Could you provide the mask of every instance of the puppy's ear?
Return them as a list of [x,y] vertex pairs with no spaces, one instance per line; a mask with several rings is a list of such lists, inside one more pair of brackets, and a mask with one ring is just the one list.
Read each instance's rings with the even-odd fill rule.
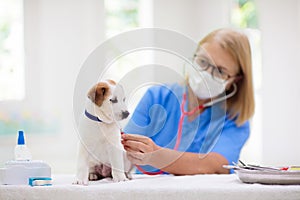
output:
[[108,84],[104,82],[101,82],[97,84],[88,92],[88,98],[97,105],[100,106],[102,105],[104,100],[110,95],[110,89]]
[[116,82],[114,80],[108,79],[107,82],[108,82],[112,85],[116,85]]

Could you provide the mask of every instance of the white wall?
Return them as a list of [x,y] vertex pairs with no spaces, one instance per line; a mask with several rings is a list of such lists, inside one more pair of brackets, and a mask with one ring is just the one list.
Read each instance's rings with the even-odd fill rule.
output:
[[209,0],[211,1],[203,0],[190,0],[186,1],[180,0],[153,0],[153,26],[156,27],[168,28],[169,29],[180,32],[190,37],[196,41],[198,41],[204,36],[211,31],[217,28],[228,26],[230,21],[230,13],[231,0]]
[[300,86],[299,81],[300,67],[300,37],[300,17],[299,19],[300,8],[298,0],[288,0],[284,1],[276,0],[274,1],[264,0],[257,1],[259,8],[259,22],[262,33],[263,79],[263,136],[263,162],[271,165],[300,164],[299,142],[300,138],[300,127],[299,129],[300,120],[299,116],[300,108],[299,102],[300,98]]
[[[92,50],[104,40],[104,6],[103,1],[93,0],[66,0],[62,1],[58,0],[31,0],[25,1],[25,34],[27,41],[26,46],[31,53],[27,54],[34,57],[26,63],[28,76],[27,80],[29,84],[28,90],[32,89],[32,93],[35,97],[40,99],[37,105],[39,105],[48,112],[55,112],[60,119],[61,127],[60,133],[46,138],[42,137],[36,137],[31,140],[31,147],[33,152],[40,152],[40,155],[35,155],[41,159],[47,158],[51,165],[53,161],[54,171],[58,169],[58,172],[69,172],[74,171],[76,163],[77,137],[73,122],[73,95],[74,87],[77,75],[82,64]],[[49,140],[52,144],[45,148],[46,140]],[[34,99],[33,96],[27,96],[30,100]],[[44,151],[38,151],[38,149],[45,149]]]
[[[39,105],[42,107],[49,107],[49,111],[54,107],[64,108],[71,100],[73,85],[81,64],[87,56],[89,52],[99,44],[104,38],[104,24],[103,1],[90,0],[86,1],[80,0],[66,0],[62,1],[56,0],[26,0],[24,3],[24,11],[25,15],[24,19],[25,39],[26,81],[26,98],[35,106]],[[55,95],[61,97],[56,99]]]

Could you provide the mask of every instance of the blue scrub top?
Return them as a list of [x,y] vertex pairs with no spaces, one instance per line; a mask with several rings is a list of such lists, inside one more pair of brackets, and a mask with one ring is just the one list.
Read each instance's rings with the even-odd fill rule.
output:
[[[213,152],[219,153],[227,159],[229,164],[238,161],[239,155],[242,148],[249,136],[249,121],[240,126],[235,125],[234,120],[230,119],[224,108],[224,102],[206,108],[197,118],[192,121],[188,121],[187,117],[184,118],[181,141],[178,150],[184,152],[204,153]],[[150,137],[156,144],[162,147],[173,149],[175,145],[177,137],[177,133],[181,112],[180,106],[183,98],[183,95],[186,91],[186,87],[175,84],[174,85],[154,86],[148,89],[138,104],[132,116],[124,130],[125,133],[138,134]],[[150,166],[142,166],[146,171],[153,172],[158,170]],[[188,99],[185,105],[185,111],[187,111]],[[137,169],[137,173],[140,173]]]

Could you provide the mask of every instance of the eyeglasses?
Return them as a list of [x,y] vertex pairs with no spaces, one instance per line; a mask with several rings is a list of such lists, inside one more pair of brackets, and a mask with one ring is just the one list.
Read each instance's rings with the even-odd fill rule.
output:
[[210,63],[209,59],[203,56],[197,55],[195,53],[194,58],[194,62],[200,67],[200,71],[201,70],[207,71],[211,73],[214,79],[218,80],[222,79],[221,80],[225,82],[227,80],[233,77],[238,77],[242,76],[240,74],[234,75],[230,75],[226,72],[224,71],[224,67],[216,66]]

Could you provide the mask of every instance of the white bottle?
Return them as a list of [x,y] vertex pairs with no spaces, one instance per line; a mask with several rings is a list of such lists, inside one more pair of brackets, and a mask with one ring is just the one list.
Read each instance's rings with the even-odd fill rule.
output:
[[23,131],[19,131],[18,134],[18,142],[15,148],[15,152],[14,150],[15,156],[15,160],[20,161],[30,161],[32,158],[31,154],[25,143],[24,131],[23,133]]

